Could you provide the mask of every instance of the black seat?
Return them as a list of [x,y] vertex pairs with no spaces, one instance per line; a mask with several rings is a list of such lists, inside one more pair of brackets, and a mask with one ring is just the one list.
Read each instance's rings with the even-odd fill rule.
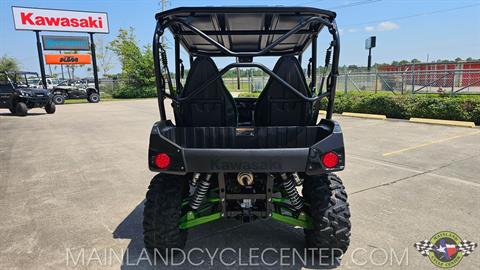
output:
[[[309,125],[312,121],[312,103],[302,99],[289,89],[274,78],[270,77],[265,87],[259,97],[256,104],[254,117],[256,126],[304,126]],[[275,65],[273,72],[300,92],[306,96],[311,97],[311,92],[306,82],[304,74],[296,57],[290,55],[288,56],[282,56]]]
[[212,59],[208,57],[197,57],[193,62],[187,77],[185,86],[179,97],[183,97],[192,96],[188,100],[182,101],[175,110],[175,117],[178,126],[191,127],[208,127],[233,126],[237,126],[237,112],[234,99],[224,85],[222,78],[219,78],[204,89],[191,96],[199,88],[206,82],[216,77],[219,73],[218,69]]

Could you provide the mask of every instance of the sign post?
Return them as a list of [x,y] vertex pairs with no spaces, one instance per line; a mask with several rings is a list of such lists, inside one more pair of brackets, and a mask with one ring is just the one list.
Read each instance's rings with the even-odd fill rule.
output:
[[375,47],[376,47],[376,36],[372,36],[367,39],[366,38],[365,45],[365,49],[367,49],[369,50],[368,59],[368,64],[367,67],[369,72],[371,69],[371,49]]
[[46,89],[47,89],[46,75],[45,70],[43,55],[42,46],[40,41],[40,37],[39,30],[35,30],[36,39],[38,55],[39,59],[41,76],[43,88]]
[[96,58],[95,44],[94,42],[93,33],[89,33],[90,37],[90,41],[91,45],[90,44],[91,50],[92,60],[93,66],[94,82],[96,90],[97,89],[99,89],[99,85],[98,74]]
[[[90,47],[85,47],[85,38],[79,37],[43,36],[44,50],[86,50],[90,49],[93,67],[93,71],[95,86],[99,94],[99,87],[98,72],[93,34],[98,33],[108,34],[109,30],[108,17],[107,13],[101,12],[80,11],[23,7],[12,6],[12,10],[15,28],[17,30],[27,30],[35,32],[43,87],[47,87],[46,81],[45,66],[43,57],[42,44],[40,40],[40,31],[80,32],[89,33],[90,41]],[[48,43],[50,39],[54,45]],[[76,64],[73,62],[65,62],[72,64]],[[56,47],[54,41],[57,40]],[[88,44],[88,37],[86,41]]]

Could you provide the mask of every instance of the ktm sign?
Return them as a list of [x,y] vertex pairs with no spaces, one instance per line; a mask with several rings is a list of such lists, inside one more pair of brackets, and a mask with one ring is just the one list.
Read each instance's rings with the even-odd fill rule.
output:
[[101,33],[109,33],[108,18],[107,13],[62,10],[19,7],[14,6],[12,9],[15,27],[16,30],[32,30],[55,31],[78,32]]
[[89,54],[46,54],[45,56],[45,60],[46,64],[90,64],[91,62],[91,58]]

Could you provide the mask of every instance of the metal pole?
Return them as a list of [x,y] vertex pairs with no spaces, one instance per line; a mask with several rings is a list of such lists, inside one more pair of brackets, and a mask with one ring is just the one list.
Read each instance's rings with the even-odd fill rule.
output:
[[454,94],[454,90],[455,84],[456,72],[454,71],[456,70],[452,71],[452,77],[453,75],[452,79],[451,94],[452,95]]
[[311,77],[312,75],[311,82],[311,89],[312,93],[316,93],[317,79],[316,75],[317,65],[317,35],[314,35],[312,38],[312,62]]
[[94,79],[95,87],[97,91],[99,95],[100,93],[99,85],[98,72],[96,59],[95,46],[93,35],[93,33],[89,33],[90,37],[91,47],[91,51],[93,70]]
[[[240,71],[238,67],[236,68],[237,84],[237,90],[240,90],[241,89],[240,80]],[[238,60],[238,56],[236,59],[236,63],[240,62]]]
[[[163,34],[161,37],[161,43],[162,47],[166,48],[165,40],[165,36]],[[166,5],[167,1],[166,0],[162,0],[161,2],[162,6],[162,12],[166,10]],[[170,91],[172,91],[171,89]]]
[[43,55],[42,47],[41,45],[39,32],[40,32],[39,30],[35,30],[37,46],[38,55],[39,59],[40,69],[41,76],[43,88],[46,89],[47,89],[46,75],[45,70]]
[[369,48],[368,61],[368,66],[367,67],[369,72],[371,69],[371,48]]
[[180,61],[180,44],[179,39],[176,35],[174,38],[175,54],[175,80],[176,84],[175,89],[176,87],[175,91],[178,95],[179,89],[180,91],[181,80]]
[[[62,80],[65,80],[64,73],[63,65],[60,65],[61,69],[62,76]],[[59,53],[61,54],[62,52],[60,49]]]

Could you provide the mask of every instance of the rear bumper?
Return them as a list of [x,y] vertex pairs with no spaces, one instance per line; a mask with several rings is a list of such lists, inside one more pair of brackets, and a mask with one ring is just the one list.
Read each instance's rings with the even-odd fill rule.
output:
[[[314,175],[343,170],[345,165],[345,161],[343,137],[340,127],[337,122],[324,120],[319,124],[330,125],[329,129],[330,133],[324,138],[308,147],[288,148],[266,148],[250,149],[228,148],[189,148],[178,145],[161,132],[169,124],[164,122],[158,122],[153,126],[150,138],[150,142],[148,158],[149,166],[151,171],[168,173],[173,174],[185,174],[194,172],[205,173],[234,172],[252,172],[257,173],[280,172],[304,172],[310,175]],[[331,151],[335,152],[339,157],[339,164],[334,168],[326,168],[322,165],[321,158],[324,154]],[[155,156],[159,153],[165,153],[169,155],[171,159],[170,166],[166,169],[160,169],[154,164]]]
[[187,171],[194,172],[284,172],[305,171],[309,149],[307,148],[283,148],[281,149],[184,149],[185,166]]

